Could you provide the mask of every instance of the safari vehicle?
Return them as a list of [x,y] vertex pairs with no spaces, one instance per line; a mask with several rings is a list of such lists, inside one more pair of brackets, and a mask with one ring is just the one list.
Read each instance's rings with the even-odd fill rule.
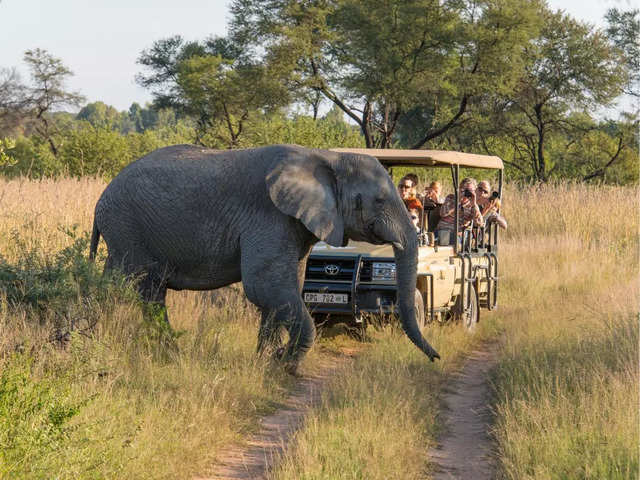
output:
[[[479,320],[480,307],[491,311],[497,307],[498,289],[498,226],[495,222],[483,227],[473,225],[458,233],[458,215],[462,214],[460,208],[456,211],[455,237],[462,240],[451,245],[438,245],[433,236],[439,217],[439,208],[424,211],[421,221],[423,228],[419,238],[417,277],[415,293],[416,316],[419,328],[423,328],[427,322],[457,320],[470,330],[474,329]],[[396,301],[395,260],[391,245],[378,245],[351,241],[344,247],[333,247],[323,242],[315,245],[308,259],[303,292],[303,298],[316,322],[337,321],[364,329],[369,314],[385,316],[394,312]],[[446,151],[375,149],[333,149],[339,152],[349,152],[375,156],[392,175],[393,167],[432,168],[443,167],[450,170],[456,198],[456,205],[460,205],[458,191],[460,168],[491,169],[498,172],[498,197],[502,197],[503,161],[498,157]]]

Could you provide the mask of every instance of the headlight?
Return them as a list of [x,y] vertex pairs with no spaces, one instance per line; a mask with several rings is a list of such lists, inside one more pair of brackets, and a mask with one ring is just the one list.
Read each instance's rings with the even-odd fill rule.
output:
[[385,262],[383,263],[373,263],[372,274],[372,281],[396,281],[396,267],[395,263],[391,262]]

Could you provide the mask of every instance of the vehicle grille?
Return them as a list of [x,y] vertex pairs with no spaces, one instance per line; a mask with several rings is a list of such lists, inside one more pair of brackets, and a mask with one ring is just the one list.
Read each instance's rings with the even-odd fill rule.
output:
[[368,261],[363,261],[360,271],[360,281],[363,282],[370,282],[372,279],[372,262]]
[[[352,279],[355,266],[355,259],[351,258],[333,258],[329,259],[319,258],[312,258],[310,257],[307,262],[306,273],[306,279],[314,281],[320,280],[325,281],[345,281],[350,282]],[[337,275],[331,275],[327,273],[325,269],[328,265],[332,265],[337,266],[340,270]]]

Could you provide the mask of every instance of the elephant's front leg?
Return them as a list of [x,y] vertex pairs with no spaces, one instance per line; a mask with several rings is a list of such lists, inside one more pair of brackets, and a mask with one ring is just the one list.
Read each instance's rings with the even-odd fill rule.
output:
[[261,311],[261,320],[258,334],[257,353],[261,355],[265,354],[269,355],[274,353],[279,358],[283,357],[285,350],[283,346],[283,338],[282,333],[283,325],[277,324],[273,314],[265,309]]
[[261,333],[258,343],[259,350],[265,348],[276,336],[280,327],[285,327],[289,333],[289,342],[285,350],[283,358],[288,372],[295,374],[300,362],[315,340],[315,325],[302,300],[299,289],[298,266],[300,254],[296,251],[280,251],[268,256],[257,255],[254,249],[254,254],[242,254],[242,280],[247,297],[262,311]]

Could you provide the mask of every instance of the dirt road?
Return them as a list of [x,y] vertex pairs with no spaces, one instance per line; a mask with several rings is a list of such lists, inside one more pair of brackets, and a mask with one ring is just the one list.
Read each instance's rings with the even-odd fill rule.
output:
[[267,474],[286,450],[290,437],[302,426],[305,416],[312,407],[318,405],[321,400],[321,393],[327,382],[339,370],[349,364],[354,352],[345,352],[345,355],[328,357],[323,358],[313,374],[305,376],[300,379],[292,393],[285,401],[281,408],[273,414],[262,418],[260,431],[250,437],[246,445],[228,448],[219,454],[217,464],[209,474],[193,480],[258,480],[265,479]]
[[[429,451],[434,480],[468,479],[487,480],[494,478],[495,470],[491,455],[491,441],[487,432],[490,426],[488,372],[496,362],[496,345],[472,352],[461,369],[445,388],[443,417],[446,430],[438,440],[438,446]],[[268,473],[285,451],[290,438],[302,425],[306,415],[312,407],[320,404],[322,391],[329,379],[350,362],[352,353],[342,356],[324,357],[314,374],[303,377],[278,411],[262,419],[260,430],[249,438],[246,444],[225,449],[218,456],[218,462],[209,473],[193,480],[231,480],[266,479]]]
[[438,446],[429,452],[434,469],[433,480],[461,479],[486,480],[494,479],[495,467],[491,457],[491,442],[488,432],[490,425],[488,372],[496,362],[496,346],[492,345],[480,350],[473,351],[447,388],[443,397],[445,408],[443,414],[446,432],[439,438]]

